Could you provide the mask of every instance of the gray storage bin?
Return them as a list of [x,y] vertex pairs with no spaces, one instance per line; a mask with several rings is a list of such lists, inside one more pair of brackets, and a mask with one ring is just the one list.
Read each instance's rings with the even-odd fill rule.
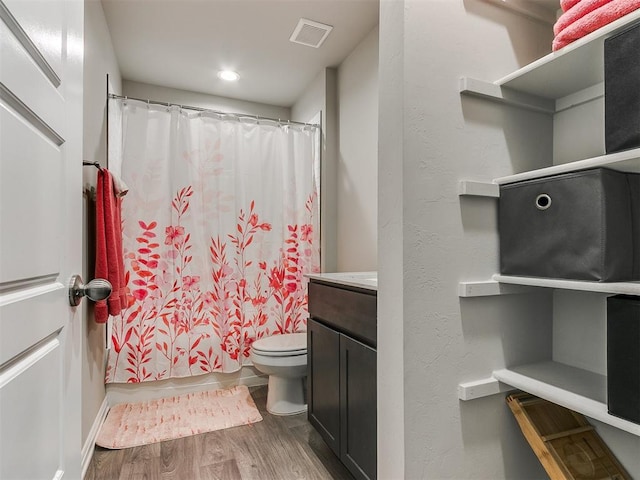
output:
[[604,40],[605,136],[606,153],[610,153],[640,147],[640,54],[640,23],[637,23],[620,33]]
[[607,396],[608,412],[612,415],[620,417],[640,425],[640,297],[620,295],[607,298]]
[[595,281],[627,281],[640,279],[640,259],[638,231],[640,223],[638,205],[640,186],[638,176],[602,168],[597,168],[509,184],[501,185],[499,206],[500,272],[506,275],[528,276]]
[[634,257],[633,258],[634,279],[640,279],[640,174],[628,174],[627,178],[630,186],[631,204],[632,228]]

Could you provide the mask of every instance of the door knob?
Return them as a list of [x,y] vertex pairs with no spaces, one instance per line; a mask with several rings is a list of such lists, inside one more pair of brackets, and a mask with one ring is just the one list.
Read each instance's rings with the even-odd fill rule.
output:
[[112,286],[110,282],[104,279],[95,279],[86,284],[84,284],[80,275],[75,275],[71,278],[69,290],[69,301],[71,306],[78,306],[83,296],[87,297],[94,302],[107,299],[110,295],[112,290]]

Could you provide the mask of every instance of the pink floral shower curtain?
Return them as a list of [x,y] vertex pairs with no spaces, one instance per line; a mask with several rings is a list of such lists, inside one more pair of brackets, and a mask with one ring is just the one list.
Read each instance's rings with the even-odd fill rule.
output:
[[128,100],[111,100],[110,107],[119,110],[121,139],[121,163],[111,158],[112,168],[130,188],[123,202],[123,243],[129,303],[122,315],[112,319],[106,382],[138,382],[218,372],[234,372],[247,362],[252,341],[264,336],[306,330],[307,304],[305,273],[319,272],[319,187],[318,128],[293,126],[169,107]]

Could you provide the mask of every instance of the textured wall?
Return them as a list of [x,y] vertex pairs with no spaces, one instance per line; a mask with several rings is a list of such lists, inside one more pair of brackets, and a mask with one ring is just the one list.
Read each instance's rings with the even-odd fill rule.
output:
[[[487,279],[498,270],[496,204],[490,199],[457,197],[458,182],[464,179],[487,180],[551,162],[552,154],[552,126],[549,117],[534,113],[524,113],[472,98],[462,98],[458,92],[459,77],[466,76],[493,81],[550,51],[551,27],[476,0],[382,2],[380,24],[380,104],[379,231],[379,416],[381,433],[386,423],[393,433],[379,439],[380,478],[436,479],[505,478],[545,478],[541,467],[522,436],[501,395],[465,402],[457,400],[457,384],[490,376],[492,370],[507,365],[551,357],[551,297],[546,294],[459,299],[457,295],[458,281]],[[398,426],[394,395],[404,396],[404,434]],[[396,433],[404,436],[404,457],[399,459]]]

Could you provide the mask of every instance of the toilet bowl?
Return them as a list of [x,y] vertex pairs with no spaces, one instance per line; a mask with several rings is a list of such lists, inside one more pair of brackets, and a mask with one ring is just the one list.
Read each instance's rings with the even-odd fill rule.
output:
[[269,375],[267,399],[267,412],[276,415],[291,415],[304,412],[307,408],[305,397],[304,378],[307,373],[307,344],[306,333],[294,333],[271,336],[257,340],[252,344],[250,358],[255,368],[262,373]]

